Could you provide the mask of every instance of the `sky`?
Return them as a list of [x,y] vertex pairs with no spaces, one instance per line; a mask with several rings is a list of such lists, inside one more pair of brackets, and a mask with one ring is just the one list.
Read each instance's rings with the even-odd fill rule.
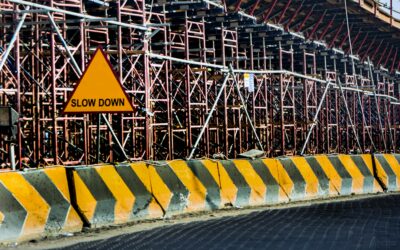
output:
[[[396,13],[395,11],[400,12],[400,0],[392,0],[393,4],[393,7],[394,11],[393,16],[400,19],[400,13]],[[384,4],[386,3],[389,8],[390,4],[390,0],[380,0],[380,2]]]

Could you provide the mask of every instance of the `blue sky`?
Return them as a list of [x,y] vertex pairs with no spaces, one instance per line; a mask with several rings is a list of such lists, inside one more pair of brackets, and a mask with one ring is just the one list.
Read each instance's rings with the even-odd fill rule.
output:
[[[393,8],[395,11],[400,12],[400,0],[392,0],[393,4]],[[381,3],[386,3],[389,8],[390,5],[390,0],[380,0]],[[400,13],[395,13],[394,11],[393,15],[394,17],[399,18],[400,18]]]

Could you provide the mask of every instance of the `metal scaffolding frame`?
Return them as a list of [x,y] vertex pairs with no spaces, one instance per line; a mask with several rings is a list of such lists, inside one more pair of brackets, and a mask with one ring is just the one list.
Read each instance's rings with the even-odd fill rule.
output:
[[[348,28],[350,32],[345,32],[345,13],[315,10],[319,5],[343,7],[339,4],[311,0],[297,1],[283,1],[269,0],[248,2],[240,1],[183,1],[147,2],[142,0],[88,1],[68,0],[0,0],[0,105],[13,107],[20,114],[16,141],[11,142],[10,135],[0,134],[0,156],[2,167],[9,167],[12,161],[9,153],[11,143],[16,145],[16,163],[19,168],[59,164],[73,165],[130,160],[163,160],[220,156],[233,159],[241,153],[256,148],[264,151],[266,156],[330,153],[381,152],[400,152],[399,81],[400,57],[398,53],[400,39],[387,39],[387,33],[400,33],[397,29],[378,33],[373,26],[367,31],[360,17],[355,14],[350,15]],[[62,108],[98,45],[103,48],[135,108],[134,113],[98,115],[63,115]],[[252,74],[254,78],[254,90],[245,85],[244,74]],[[349,8],[360,8],[360,3],[350,1]]]

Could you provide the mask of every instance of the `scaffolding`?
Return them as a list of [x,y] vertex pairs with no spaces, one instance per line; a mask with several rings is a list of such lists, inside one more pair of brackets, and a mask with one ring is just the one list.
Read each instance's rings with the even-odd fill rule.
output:
[[[351,12],[347,32],[343,2],[309,0],[297,1],[286,0],[226,1],[192,0],[188,1],[100,0],[79,1],[75,0],[0,0],[0,105],[14,108],[19,115],[16,138],[4,133],[0,134],[0,158],[2,167],[9,167],[12,161],[11,147],[15,145],[17,168],[53,165],[75,165],[117,161],[130,160],[164,160],[194,158],[235,158],[241,153],[256,148],[264,151],[266,156],[294,155],[332,153],[398,152],[400,144],[399,91],[400,71],[400,32],[396,25],[397,20],[380,18],[379,13],[372,15],[367,1],[347,1]],[[63,106],[98,46],[103,48],[135,109],[134,113],[100,115],[96,114],[74,115],[62,115]],[[362,16],[373,17],[374,23],[364,23]],[[245,74],[255,80],[249,86]]]

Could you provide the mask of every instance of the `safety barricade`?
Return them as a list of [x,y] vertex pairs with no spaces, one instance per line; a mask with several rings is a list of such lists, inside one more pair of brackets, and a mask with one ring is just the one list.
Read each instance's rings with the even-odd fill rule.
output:
[[70,203],[70,194],[66,176],[66,170],[62,167],[53,167],[42,170],[34,170],[27,172],[10,172],[0,173],[0,242],[4,243],[7,242],[22,241],[67,232],[76,232],[82,230],[82,222],[77,213]]
[[377,177],[385,187],[389,191],[400,191],[400,155],[396,154],[374,154],[374,158],[376,169]]
[[334,196],[339,195],[329,176],[329,167],[323,167],[317,156],[299,157],[295,156],[293,157],[289,157],[279,158],[279,161],[282,166],[281,171],[282,180],[280,178],[280,183],[291,200],[303,200]]
[[236,160],[223,160],[219,162],[219,171],[220,175],[221,189],[233,206],[241,207],[242,206],[251,206],[280,203],[288,201],[288,198],[284,191],[279,184],[279,171],[276,160],[272,159],[257,159],[255,160],[240,159]]
[[87,223],[92,227],[97,227],[107,225],[112,225],[124,223],[139,219],[148,218],[159,218],[163,216],[162,211],[152,196],[148,168],[145,163],[134,163],[114,166],[112,165],[105,165],[69,168],[68,171],[73,171],[73,181],[76,192],[76,200],[79,211],[84,217]]
[[231,205],[237,207],[275,204],[296,200],[303,200],[343,195],[375,193],[384,191],[381,186],[390,191],[399,191],[400,155],[378,154],[374,156],[365,155],[324,155],[284,157],[275,159],[197,160],[176,160],[165,162],[139,162],[127,164],[68,167],[56,167],[25,172],[10,172],[0,173],[0,242],[19,241],[67,232],[79,232],[84,224],[93,227],[120,224],[140,219],[158,218],[175,214],[221,209]]
[[221,192],[219,182],[218,171],[218,167],[217,163],[210,160],[202,160],[204,161],[194,160],[187,161],[181,160],[175,160],[168,162],[160,162],[157,164],[149,165],[150,176],[153,195],[157,200],[167,215],[171,215],[180,213],[200,211],[211,210],[222,208],[227,202]]
[[330,162],[334,168],[341,179],[340,185],[336,185],[340,195],[363,194],[382,192],[382,188],[379,184],[375,179],[373,174],[373,168],[371,155],[363,154],[365,155],[334,155],[328,156]]

